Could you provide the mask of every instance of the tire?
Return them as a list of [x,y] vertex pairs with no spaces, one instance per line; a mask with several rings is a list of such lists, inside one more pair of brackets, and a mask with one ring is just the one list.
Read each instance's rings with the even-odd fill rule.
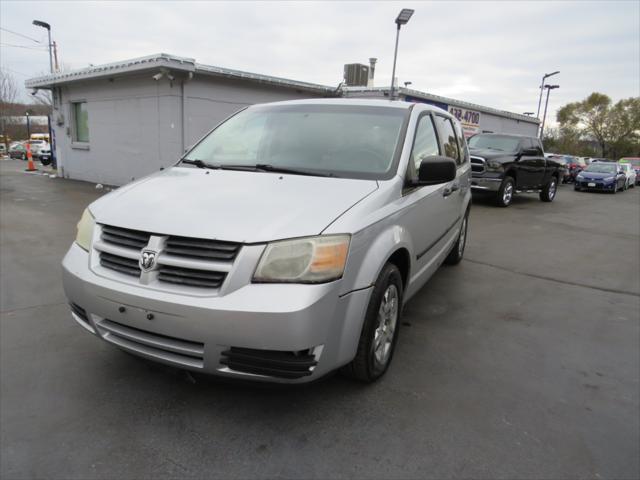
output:
[[503,208],[507,207],[511,204],[515,190],[515,180],[510,176],[506,176],[503,181],[498,191],[496,200],[498,206]]
[[541,201],[546,202],[552,202],[556,196],[557,190],[557,178],[554,176],[552,176],[548,183],[544,187],[539,196]]
[[627,181],[626,180],[623,188],[623,191],[625,191],[629,189],[630,188],[629,186],[629,182]]
[[460,233],[457,240],[448,256],[445,259],[444,263],[451,265],[457,265],[463,259],[464,251],[466,244],[469,212],[468,209],[463,218]]
[[581,191],[581,188],[576,185],[575,187],[574,185],[574,191]]
[[616,194],[618,190],[617,183],[614,183],[614,187],[612,191],[611,190],[611,194]]
[[51,159],[46,160],[42,160],[41,158],[40,162],[43,166],[47,166],[51,164]]
[[[402,277],[397,266],[387,263],[383,268],[374,286],[366,312],[355,358],[341,370],[343,374],[351,378],[367,383],[372,383],[381,377],[386,371],[391,361],[397,340],[402,307],[403,289]],[[381,316],[384,301],[388,302],[392,310]],[[376,351],[376,336],[384,342]]]

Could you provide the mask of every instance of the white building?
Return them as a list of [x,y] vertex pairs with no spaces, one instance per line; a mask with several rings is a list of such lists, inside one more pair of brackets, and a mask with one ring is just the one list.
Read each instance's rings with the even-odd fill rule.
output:
[[[345,96],[388,97],[388,88],[368,89],[346,88],[338,91],[333,87],[199,64],[194,59],[159,54],[150,56],[30,79],[25,84],[28,88],[53,90],[53,109],[52,124],[59,172],[63,177],[115,185],[120,185],[175,163],[185,150],[220,122],[243,107],[253,104],[292,99]],[[411,101],[426,101],[449,109],[458,107],[467,119],[478,122],[480,130],[510,133],[536,133],[538,121],[532,118],[400,88],[402,98]],[[467,132],[474,125],[466,125]]]

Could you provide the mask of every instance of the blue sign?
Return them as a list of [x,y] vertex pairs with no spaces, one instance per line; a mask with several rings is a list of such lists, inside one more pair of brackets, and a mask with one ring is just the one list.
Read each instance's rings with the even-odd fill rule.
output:
[[409,102],[418,103],[422,103],[432,105],[441,108],[446,111],[448,111],[448,105],[440,102],[425,99],[408,95],[405,95],[405,101]]

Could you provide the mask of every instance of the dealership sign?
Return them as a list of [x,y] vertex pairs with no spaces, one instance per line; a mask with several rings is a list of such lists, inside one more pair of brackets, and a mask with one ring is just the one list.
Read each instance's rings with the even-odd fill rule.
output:
[[465,109],[453,106],[449,106],[448,111],[459,120],[462,125],[465,137],[467,138],[480,132],[480,112]]
[[405,100],[409,102],[418,103],[424,103],[436,106],[448,112],[457,118],[461,123],[465,137],[467,138],[480,132],[480,112],[465,109],[449,105],[439,102],[425,99],[408,95],[406,95]]

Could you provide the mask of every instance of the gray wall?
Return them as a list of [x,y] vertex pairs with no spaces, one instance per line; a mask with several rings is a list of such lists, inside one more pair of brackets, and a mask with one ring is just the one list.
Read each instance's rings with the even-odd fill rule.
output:
[[186,130],[186,147],[191,146],[216,125],[240,109],[253,104],[318,97],[311,93],[297,91],[293,89],[286,89],[235,80],[197,76],[185,85],[187,129]]
[[488,113],[481,112],[480,119],[480,126],[481,132],[488,131],[486,132],[515,134],[537,136],[538,127],[537,124],[499,116]]
[[[74,83],[62,87],[53,117],[58,165],[64,177],[113,185],[121,185],[176,162],[183,152],[183,130],[182,89],[180,80],[169,82],[166,78],[156,82],[151,77],[152,73],[141,75]],[[238,80],[231,80],[197,74],[193,79],[184,83],[185,101],[185,119],[184,144],[189,147],[217,124],[241,108],[256,103],[315,97],[314,94]],[[71,102],[87,100],[89,127],[89,146],[73,143]],[[61,126],[56,120],[62,115],[64,122]]]

